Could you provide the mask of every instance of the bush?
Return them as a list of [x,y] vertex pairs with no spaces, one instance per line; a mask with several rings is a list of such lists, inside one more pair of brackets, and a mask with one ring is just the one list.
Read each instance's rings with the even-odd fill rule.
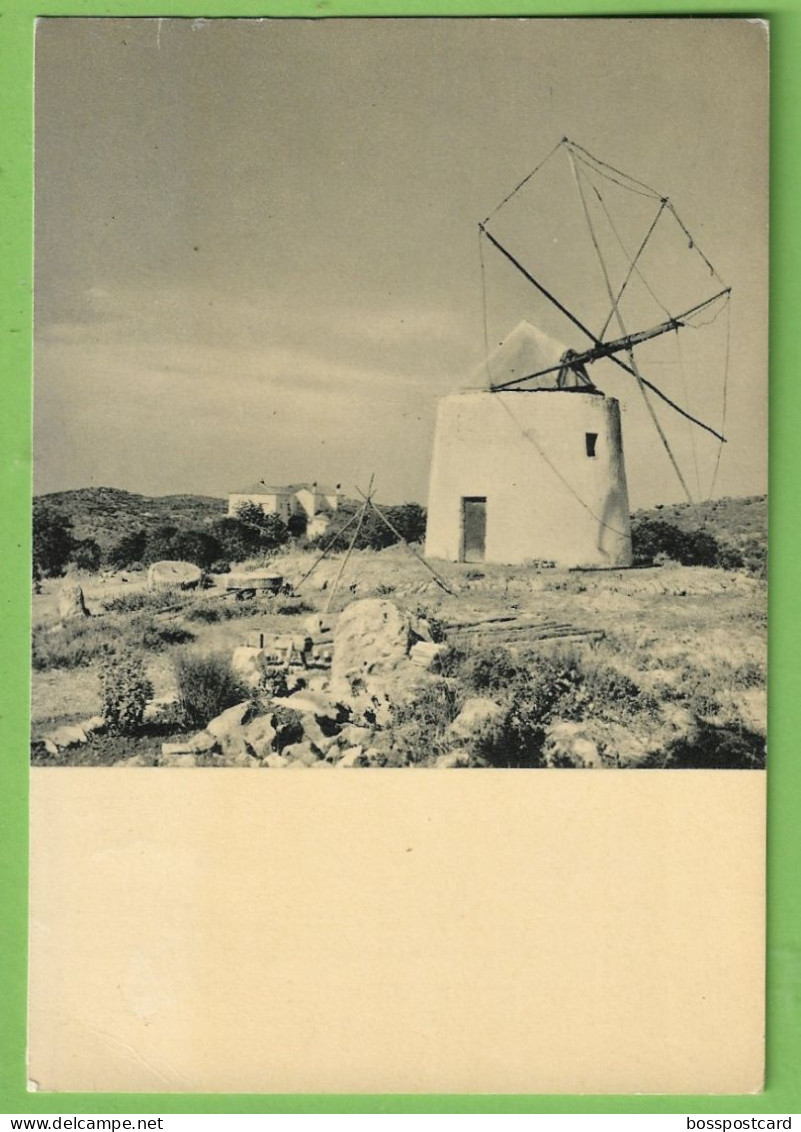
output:
[[42,671],[61,668],[70,669],[88,666],[100,657],[108,653],[110,647],[122,639],[121,629],[116,624],[112,626],[91,618],[86,618],[67,622],[61,627],[35,626],[32,632],[32,647],[31,662],[33,670]]
[[142,564],[145,558],[147,542],[147,536],[145,530],[139,530],[124,537],[107,551],[106,558],[107,564],[115,569],[123,569],[130,568],[135,564]]
[[470,690],[480,694],[505,690],[519,676],[520,667],[507,649],[496,646],[465,653],[460,666],[460,675]]
[[669,560],[686,566],[705,566],[731,570],[742,569],[744,564],[743,554],[734,546],[718,539],[705,529],[684,530],[664,519],[635,518],[632,524],[632,545],[634,565],[651,565],[660,560]]
[[662,765],[667,769],[764,769],[766,762],[766,750],[764,738],[746,727],[716,726],[698,719],[690,735],[676,740],[666,748]]
[[146,675],[144,659],[132,650],[125,649],[117,653],[111,654],[104,659],[100,670],[102,713],[110,732],[119,735],[134,735],[141,729],[146,705],[152,694],[152,687]]
[[174,591],[167,588],[152,591],[141,589],[121,594],[103,601],[102,607],[105,612],[112,613],[129,613],[143,611],[158,612],[174,608],[182,604],[182,598]]
[[445,752],[450,745],[446,737],[447,729],[457,716],[461,705],[461,697],[453,681],[440,679],[424,687],[418,698],[411,703],[399,706],[396,711],[392,735],[396,758],[402,765],[422,763]]
[[181,714],[186,725],[202,727],[223,711],[249,697],[249,691],[234,674],[227,656],[220,654],[201,654],[183,653],[176,658],[174,666]]
[[96,540],[89,538],[76,543],[73,550],[72,559],[78,569],[93,573],[100,569],[102,558],[101,548]]
[[34,577],[55,577],[63,574],[76,545],[71,520],[45,503],[35,499],[33,507],[32,557]]

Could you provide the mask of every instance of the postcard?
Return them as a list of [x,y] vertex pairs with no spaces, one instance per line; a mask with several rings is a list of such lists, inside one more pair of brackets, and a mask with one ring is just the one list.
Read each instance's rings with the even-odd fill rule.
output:
[[44,17],[37,22],[29,1086],[40,1091],[284,1093],[752,1093],[762,1088],[764,1062],[767,458],[768,34],[765,22],[745,19],[358,18],[185,19]]

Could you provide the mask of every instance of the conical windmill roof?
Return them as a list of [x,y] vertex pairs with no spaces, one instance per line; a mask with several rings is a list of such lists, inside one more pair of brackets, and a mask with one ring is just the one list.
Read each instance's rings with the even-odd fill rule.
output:
[[[567,347],[526,320],[522,320],[489,356],[487,361],[475,370],[470,384],[471,388],[488,388],[531,375],[552,367],[558,367]],[[525,384],[527,389],[557,389],[558,368]]]

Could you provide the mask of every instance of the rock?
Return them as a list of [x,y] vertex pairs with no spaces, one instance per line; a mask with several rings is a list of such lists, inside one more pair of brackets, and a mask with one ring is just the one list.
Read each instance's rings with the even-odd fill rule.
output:
[[258,687],[265,675],[267,660],[265,650],[244,646],[240,646],[235,649],[232,656],[231,665],[233,671],[237,678],[247,687],[254,689]]
[[266,758],[273,750],[277,734],[274,724],[274,718],[272,714],[257,716],[246,725],[242,733],[243,738],[258,758]]
[[300,763],[305,766],[312,766],[319,760],[319,756],[310,742],[303,742],[288,745],[282,752],[283,756],[288,760],[294,763]]
[[222,739],[235,734],[240,735],[244,727],[255,716],[255,709],[251,700],[245,700],[225,710],[206,725],[206,731],[217,738]]
[[301,713],[309,713],[320,719],[329,719],[335,721],[346,718],[347,710],[343,705],[335,703],[322,692],[303,689],[285,697],[274,697],[272,703],[277,706],[282,706]]
[[164,755],[163,753],[158,765],[163,767],[176,768],[182,768],[197,767],[197,762],[195,755],[191,753],[180,753]]
[[339,733],[338,740],[343,747],[348,747],[361,746],[365,748],[369,746],[372,741],[374,736],[374,732],[373,728],[366,726],[360,726],[353,723],[344,725]]
[[214,750],[220,746],[220,740],[207,729],[198,733],[186,742],[187,751],[194,753],[206,753]]
[[582,723],[567,721],[557,721],[550,726],[543,750],[543,754],[546,765],[554,767],[597,767],[603,765],[597,743],[586,735],[587,727]]
[[161,750],[161,754],[162,758],[171,758],[178,755],[193,753],[193,748],[188,740],[181,742],[168,742],[162,743]]
[[486,697],[473,697],[465,701],[459,714],[449,728],[448,733],[452,738],[467,740],[485,734],[500,718],[503,714],[503,709],[492,700]]
[[177,560],[165,560],[154,563],[148,568],[147,577],[147,584],[149,589],[168,587],[184,590],[196,589],[202,580],[202,570],[193,563]]
[[87,743],[87,735],[81,726],[75,725],[61,727],[44,737],[45,748],[49,754],[57,755],[60,750],[67,749]]
[[335,696],[348,696],[383,687],[395,678],[398,667],[407,664],[407,656],[412,639],[410,617],[392,602],[381,599],[366,599],[351,603],[340,615],[335,632],[331,676],[331,688]]
[[335,764],[339,768],[365,767],[369,765],[369,761],[361,746],[357,746],[348,749],[344,752],[343,757]]
[[58,596],[58,614],[61,621],[66,621],[88,617],[90,613],[86,607],[82,588],[73,578],[67,578],[60,588]]
[[332,633],[332,621],[324,615],[316,613],[307,617],[304,621],[304,628],[309,635],[313,638]]
[[238,743],[232,742],[223,748],[222,754],[216,759],[215,765],[240,768],[256,769],[261,767],[261,761],[255,757],[252,751],[244,741],[240,739]]
[[277,753],[272,753],[263,760],[263,765],[270,768],[284,768],[289,766],[289,760],[282,755]]
[[106,721],[102,716],[96,715],[82,722],[80,726],[87,738],[94,734],[100,733],[104,731],[106,727]]
[[333,764],[325,759],[320,759],[312,765],[311,769],[333,769]]
[[160,724],[172,721],[176,715],[178,702],[178,697],[176,693],[172,693],[150,700],[144,710],[143,721],[147,723]]
[[307,714],[303,718],[302,724],[305,738],[318,750],[323,754],[329,750],[331,746],[335,745],[339,737],[335,734],[326,734],[315,717]]
[[429,671],[436,667],[437,662],[439,658],[447,649],[446,644],[440,644],[427,641],[419,641],[412,646],[409,655],[410,660],[415,664],[424,669]]
[[134,767],[141,767],[151,765],[142,755],[135,755],[128,758],[116,761],[111,766],[121,768]]
[[758,688],[751,688],[741,691],[738,701],[738,705],[740,716],[747,727],[761,735],[765,735],[767,730],[767,694],[765,690]]
[[463,768],[471,766],[471,757],[469,751],[462,749],[458,749],[446,753],[436,758],[434,766],[438,769]]

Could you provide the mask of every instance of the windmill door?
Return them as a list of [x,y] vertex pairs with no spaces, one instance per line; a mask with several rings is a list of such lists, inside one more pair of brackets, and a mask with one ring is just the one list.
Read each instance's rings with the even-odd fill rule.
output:
[[462,560],[466,562],[483,562],[485,558],[486,520],[486,497],[464,497],[462,501],[463,515],[462,514],[463,546]]

